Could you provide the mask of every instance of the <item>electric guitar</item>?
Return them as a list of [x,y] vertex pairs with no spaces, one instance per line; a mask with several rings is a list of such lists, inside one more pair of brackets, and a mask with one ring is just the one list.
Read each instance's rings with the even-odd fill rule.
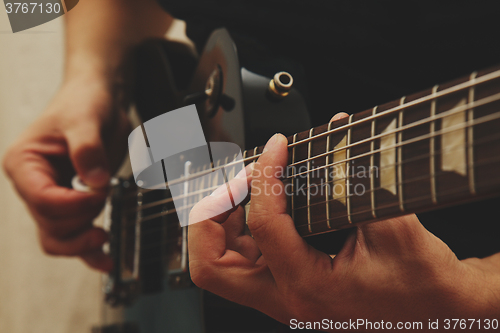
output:
[[[288,136],[289,150],[288,171],[283,180],[285,187],[290,190],[289,208],[299,234],[314,244],[315,236],[391,217],[474,201],[500,194],[500,155],[500,95],[500,69],[493,69],[475,72],[468,76],[333,122],[311,129],[306,104],[300,92],[292,87],[293,77],[277,68],[275,77],[264,77],[239,66],[235,47],[227,31],[222,29],[213,32],[199,60],[180,50],[182,46],[155,40],[144,44],[138,51],[135,105],[143,121],[186,105],[196,104],[207,141],[233,142],[246,149],[242,157],[245,164],[255,161],[262,152],[264,141],[278,131]],[[149,190],[138,188],[132,179],[120,179],[112,189],[108,207],[108,228],[111,236],[110,253],[114,261],[114,271],[104,278],[105,307],[102,326],[94,328],[93,332],[285,332],[284,326],[257,312],[227,301],[195,287],[190,281],[187,252],[187,228],[180,228],[177,209],[168,190]],[[190,154],[178,154],[178,167],[185,177],[193,178],[224,166],[229,175],[234,155],[214,162],[213,166],[189,164]],[[214,183],[191,182],[184,194],[188,208],[213,189]]]

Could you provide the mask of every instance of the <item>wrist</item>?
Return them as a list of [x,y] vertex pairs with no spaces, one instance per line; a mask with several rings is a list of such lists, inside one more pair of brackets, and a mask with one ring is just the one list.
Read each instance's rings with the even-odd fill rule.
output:
[[132,85],[132,62],[130,58],[114,62],[104,61],[105,57],[94,57],[90,55],[79,54],[71,57],[68,56],[63,82],[65,86],[82,87],[86,89],[90,89],[100,95],[105,94],[113,100],[113,104],[121,109],[127,109]]
[[130,58],[126,55],[110,57],[111,56],[90,54],[82,52],[80,52],[67,56],[64,73],[64,81],[68,81],[77,78],[89,78],[96,79],[102,82],[106,82],[112,85],[118,82],[124,82],[129,80],[129,74],[131,66]]

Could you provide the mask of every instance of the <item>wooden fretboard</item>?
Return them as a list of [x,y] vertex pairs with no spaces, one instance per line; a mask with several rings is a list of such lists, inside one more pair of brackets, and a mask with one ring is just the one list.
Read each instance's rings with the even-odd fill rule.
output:
[[[290,198],[290,207],[297,229],[302,236],[314,235],[388,217],[423,211],[474,200],[500,193],[500,130],[500,69],[473,72],[469,76],[398,100],[289,137],[289,171],[284,183]],[[243,153],[246,160],[263,152],[263,146]]]

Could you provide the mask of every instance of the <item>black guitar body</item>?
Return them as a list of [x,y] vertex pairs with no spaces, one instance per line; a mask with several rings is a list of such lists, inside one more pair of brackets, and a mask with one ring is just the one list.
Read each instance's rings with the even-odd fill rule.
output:
[[[132,239],[138,236],[134,226],[135,217],[120,213],[124,206],[132,206],[137,204],[135,195],[127,203],[120,199],[130,193],[136,193],[137,189],[131,180],[123,181],[114,191],[112,198],[111,239],[110,250],[115,262],[115,269],[105,284],[107,303],[104,310],[104,327],[94,328],[95,332],[139,332],[143,333],[194,332],[280,332],[286,330],[285,326],[254,310],[232,303],[212,294],[199,289],[190,282],[187,264],[186,243],[186,228],[181,229],[177,220],[167,216],[140,224],[140,247]],[[277,131],[287,136],[309,129],[311,125],[305,101],[299,92],[293,88],[285,98],[275,98],[269,94],[268,89],[271,78],[262,76],[240,67],[235,46],[226,30],[220,29],[212,34],[201,56],[197,58],[185,45],[161,40],[150,40],[137,49],[136,57],[135,96],[135,107],[142,121],[147,121],[166,112],[186,105],[195,104],[204,130],[206,141],[235,142],[243,150],[262,145]],[[169,196],[165,191],[154,191],[141,196],[141,203],[145,204]],[[153,207],[148,213],[161,212],[161,207],[155,212]],[[284,68],[275,68],[275,73],[280,72]],[[134,260],[134,251],[140,254]]]

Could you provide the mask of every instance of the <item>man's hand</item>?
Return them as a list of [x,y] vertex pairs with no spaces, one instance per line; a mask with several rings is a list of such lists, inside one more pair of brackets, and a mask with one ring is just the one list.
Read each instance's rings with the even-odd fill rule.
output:
[[[242,207],[189,226],[189,249],[191,278],[198,286],[235,302],[255,308],[284,323],[289,323],[292,318],[301,321],[320,321],[324,319],[343,321],[362,319],[391,322],[422,321],[426,331],[428,319],[459,318],[481,318],[498,312],[499,299],[492,297],[491,290],[500,290],[497,271],[496,285],[469,265],[459,261],[447,246],[423,227],[414,214],[357,227],[348,238],[341,251],[334,258],[309,246],[298,234],[291,218],[287,213],[284,189],[278,196],[276,188],[284,186],[277,176],[288,161],[287,141],[281,134],[270,139],[251,176],[252,194],[248,223],[253,238],[244,233],[244,211]],[[194,220],[218,206],[225,196],[212,195],[199,202],[190,213]],[[243,187],[241,180],[235,180],[233,185]]]
[[[4,167],[37,222],[42,246],[46,253],[57,255],[79,256],[92,267],[108,272],[112,265],[110,258],[105,256],[101,249],[108,236],[103,230],[92,226],[92,221],[102,209],[110,176],[117,169],[125,154],[129,123],[125,112],[127,105],[127,90],[123,87],[130,84],[130,51],[143,40],[154,37],[162,38],[172,21],[171,17],[161,9],[155,0],[87,0],[81,2],[65,16],[66,26],[66,47],[64,84],[42,116],[32,124],[10,149],[3,160]],[[69,188],[71,176],[76,173],[89,186],[98,190],[92,193],[82,193]]]
[[[103,254],[101,247],[107,239],[107,235],[102,229],[92,226],[92,221],[99,213],[103,206],[111,173],[116,170],[123,158],[126,151],[126,140],[129,130],[129,122],[124,109],[112,94],[112,89],[105,78],[82,76],[67,81],[39,119],[31,125],[5,155],[3,163],[6,172],[12,180],[17,190],[24,200],[38,224],[41,244],[45,252],[55,255],[81,256],[91,267],[106,271],[111,269],[111,260]],[[70,181],[75,172],[91,187],[103,190],[90,193],[82,193],[69,188]]]

